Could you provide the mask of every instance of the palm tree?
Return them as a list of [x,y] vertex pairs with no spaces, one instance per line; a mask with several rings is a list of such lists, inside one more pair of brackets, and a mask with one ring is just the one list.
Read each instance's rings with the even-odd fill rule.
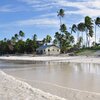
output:
[[62,24],[60,28],[60,31],[64,33],[65,33],[67,29],[65,24]]
[[43,45],[45,45],[46,41],[46,38],[42,38],[44,39],[41,41],[43,41]]
[[11,40],[7,40],[7,43],[9,50],[13,51],[14,47],[13,46],[13,42]]
[[94,20],[95,22],[95,44],[96,42],[96,26],[100,27],[100,17],[98,17]]
[[7,42],[7,38],[4,38],[4,42]]
[[56,32],[55,35],[56,36],[54,36],[58,43],[61,50],[62,44],[62,34],[61,34],[58,32]]
[[63,33],[65,34],[61,34],[58,32],[55,33],[55,41],[53,42],[57,42],[56,45],[58,43],[61,50],[61,52],[65,52],[68,48],[69,46],[70,48],[70,44],[74,42],[74,38],[67,30]]
[[58,13],[57,17],[58,16],[60,20],[60,27],[62,24],[62,20],[61,20],[64,16],[65,14],[63,9],[61,9],[56,13]]
[[[92,19],[88,16],[86,16],[85,19],[84,24],[85,22],[85,26],[86,36],[86,45],[88,48],[89,44],[89,40],[91,36],[92,38],[93,34],[93,23]],[[88,38],[89,38],[89,39],[88,40]]]
[[77,46],[79,49],[83,40],[82,36],[81,38],[80,36],[79,39],[77,43]]
[[57,39],[54,39],[53,42],[54,45],[57,45]]
[[50,35],[47,35],[45,39],[46,39],[46,44],[51,42],[52,39]]
[[19,36],[18,35],[18,34],[15,34],[14,36],[17,41]]
[[11,40],[15,45],[16,40],[17,39],[13,36],[11,39]]
[[21,38],[25,36],[25,33],[24,32],[20,30],[19,33],[19,35]]
[[71,35],[73,31],[75,34],[77,32],[77,40],[78,42],[79,34],[77,31],[78,31],[78,29],[76,24],[73,24],[71,28]]
[[37,41],[37,35],[35,33],[33,36],[33,41]]
[[[82,31],[82,37],[84,41],[83,33],[85,30],[85,24],[82,22],[78,24],[78,29],[81,33]],[[83,46],[83,42],[82,40],[82,44]]]

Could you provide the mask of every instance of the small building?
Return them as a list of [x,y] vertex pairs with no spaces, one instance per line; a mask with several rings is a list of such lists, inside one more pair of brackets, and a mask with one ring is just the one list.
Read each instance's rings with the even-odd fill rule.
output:
[[40,47],[36,49],[36,53],[39,54],[52,55],[56,55],[60,54],[60,48],[54,45],[44,45],[40,46]]

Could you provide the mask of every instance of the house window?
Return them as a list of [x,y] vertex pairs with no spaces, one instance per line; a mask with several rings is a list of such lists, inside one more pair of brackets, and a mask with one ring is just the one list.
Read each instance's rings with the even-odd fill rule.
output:
[[59,48],[57,51],[59,52]]
[[50,49],[48,49],[48,52],[50,52]]

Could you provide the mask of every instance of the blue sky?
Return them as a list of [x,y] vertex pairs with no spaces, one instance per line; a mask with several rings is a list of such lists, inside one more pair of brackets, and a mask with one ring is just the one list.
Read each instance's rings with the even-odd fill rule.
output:
[[[52,36],[54,36],[54,33],[59,30],[59,20],[57,16],[57,11],[61,8],[63,8],[65,11],[65,18],[64,16],[63,21],[67,26],[67,28],[70,32],[69,28],[73,23],[77,24],[78,23],[82,21],[83,21],[84,17],[88,15],[89,16],[93,18],[96,18],[98,15],[100,18],[100,0],[2,0],[0,3],[0,39],[7,38],[11,38],[12,35],[19,32],[19,30],[21,30],[25,32],[25,38],[32,38],[32,37],[35,32],[38,36],[38,39],[42,39],[43,38],[48,34]],[[96,37],[100,38],[100,34]]]

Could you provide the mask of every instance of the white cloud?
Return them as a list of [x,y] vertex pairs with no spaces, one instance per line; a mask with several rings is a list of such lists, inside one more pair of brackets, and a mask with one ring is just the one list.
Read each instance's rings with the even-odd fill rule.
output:
[[[18,1],[26,3],[27,4],[26,9],[24,6],[24,8],[18,7],[13,7],[10,5],[5,5],[0,7],[0,12],[13,12],[22,11],[26,11],[30,8],[27,7],[28,6],[32,7],[30,9],[32,12],[33,10],[36,11],[40,11],[52,9],[56,9],[59,10],[59,9],[64,7],[66,9],[68,7],[72,7],[78,9],[73,11],[71,8],[70,11],[66,10],[67,14],[76,14],[85,16],[88,15],[92,17],[95,16],[100,16],[100,1],[98,0],[77,0],[72,2],[67,0],[18,0]],[[53,14],[53,11],[52,12]]]
[[59,21],[55,19],[49,18],[41,18],[39,19],[30,19],[19,21],[16,22],[17,25],[24,26],[37,25],[53,25],[54,26],[59,24]]
[[96,10],[87,8],[85,9],[81,9],[74,11],[65,11],[66,14],[76,14],[84,16],[88,16],[87,15],[91,17],[95,17],[100,16],[100,10],[96,9],[94,9]]
[[8,26],[13,27],[17,27],[15,26],[19,27],[30,26],[46,26],[50,27],[48,26],[53,27],[59,27],[59,20],[51,18],[39,18],[41,19],[37,18],[39,19],[31,19],[21,20],[13,22],[6,24],[4,24],[0,25],[1,28],[6,27],[10,27]]
[[[48,8],[49,9],[53,9],[51,8],[58,10],[61,8],[65,8],[65,10],[66,15],[71,15],[75,14],[77,15],[88,16],[86,15],[93,17],[95,17],[100,16],[100,4],[99,0],[77,0],[77,2],[75,1],[72,2],[67,0],[17,0],[25,3],[29,6],[32,7],[32,10],[40,11],[41,10],[47,10],[45,13],[45,14],[40,13],[38,17],[37,15],[35,16],[39,18],[35,19],[30,19],[18,21],[15,23],[13,24],[20,25],[28,26],[33,25],[57,25],[59,22],[60,21],[56,18],[57,14],[56,12],[52,10],[52,12],[48,12]],[[0,6],[0,11],[7,12],[11,12],[11,11],[13,12],[22,10],[19,6],[19,10],[18,8],[14,8],[10,6],[2,6],[1,8]],[[76,9],[74,10],[70,9],[70,11],[68,10],[66,10],[67,7],[72,7]],[[23,10],[26,11],[24,10],[29,8],[26,5],[26,8]],[[55,8],[58,7],[59,7],[59,9]]]
[[74,7],[78,9],[79,10],[71,11],[66,11],[68,15],[69,14],[76,14],[85,16],[88,15],[92,17],[95,16],[100,16],[100,1],[98,0],[93,1],[93,0],[86,2],[88,1],[80,2],[71,2],[64,0],[60,0],[62,1],[58,1],[59,6],[70,7]]
[[28,4],[37,4],[41,2],[38,0],[17,0],[19,1],[26,2]]
[[2,5],[4,6],[0,6],[0,12],[14,12],[27,11],[29,9],[26,9],[22,6],[18,6],[16,7],[12,5]]
[[39,16],[42,17],[46,17],[44,18],[49,17],[57,17],[57,13],[56,12],[54,13],[47,13]]
[[10,6],[11,5],[3,5],[5,6],[0,6],[0,12],[12,12],[12,10]]
[[30,8],[31,6],[33,10],[36,11],[47,10],[53,8],[55,3],[53,2],[55,1],[49,0],[17,0],[23,2],[30,6]]
[[21,0],[21,1],[26,3],[32,7],[34,8],[32,9],[38,11],[42,10],[53,9],[51,8],[56,9],[62,8],[65,7],[63,8],[71,7],[75,8],[78,10],[74,10],[73,12],[73,10],[67,11],[69,10],[65,11],[69,13],[66,14],[73,14],[84,15],[82,16],[88,15],[92,17],[95,16],[100,16],[100,1],[98,0],[77,0],[72,2],[67,0]]

